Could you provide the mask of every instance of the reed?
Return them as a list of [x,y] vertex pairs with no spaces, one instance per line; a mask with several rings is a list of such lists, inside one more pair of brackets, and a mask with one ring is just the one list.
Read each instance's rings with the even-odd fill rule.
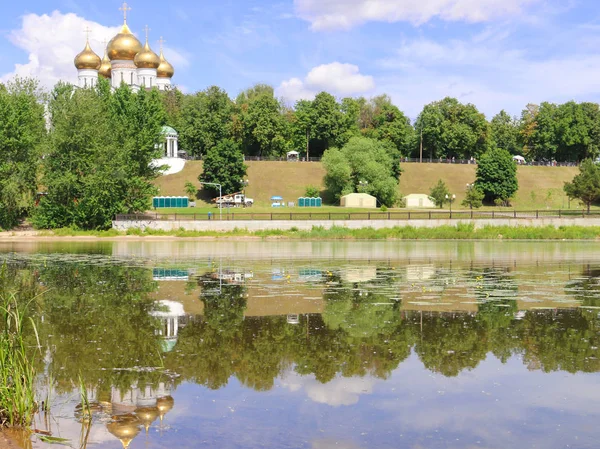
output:
[[35,382],[36,372],[25,342],[25,326],[27,322],[32,326],[37,340],[37,331],[33,320],[25,318],[24,307],[19,307],[15,294],[0,298],[0,426],[21,427],[27,427],[31,422],[33,415],[37,409],[37,403],[35,397]]

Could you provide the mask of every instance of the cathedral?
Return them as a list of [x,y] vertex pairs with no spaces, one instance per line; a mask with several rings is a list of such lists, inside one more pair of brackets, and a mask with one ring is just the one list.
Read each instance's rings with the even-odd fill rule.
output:
[[131,9],[125,2],[121,10],[124,14],[124,23],[119,33],[109,41],[102,59],[91,48],[88,37],[84,50],[76,56],[74,62],[78,72],[78,85],[82,88],[94,87],[97,83],[99,77],[109,79],[113,88],[117,88],[123,83],[128,84],[135,92],[141,88],[150,89],[155,87],[161,90],[168,90],[171,86],[171,79],[174,74],[174,68],[164,57],[161,38],[160,56],[156,54],[150,47],[148,40],[148,27],[146,27],[146,40],[144,45],[134,36],[127,24],[127,12]]

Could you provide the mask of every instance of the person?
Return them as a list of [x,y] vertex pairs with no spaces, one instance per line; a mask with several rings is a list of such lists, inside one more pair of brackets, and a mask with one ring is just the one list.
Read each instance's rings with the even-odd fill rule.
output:
[[208,220],[210,221],[212,218],[212,212],[209,211],[208,214]]

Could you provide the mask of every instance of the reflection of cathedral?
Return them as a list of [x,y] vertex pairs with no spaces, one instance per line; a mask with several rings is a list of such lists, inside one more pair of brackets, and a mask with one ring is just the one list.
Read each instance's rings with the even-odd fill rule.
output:
[[160,56],[156,54],[150,47],[148,39],[148,27],[146,27],[146,41],[144,47],[127,26],[127,12],[131,9],[125,2],[121,9],[124,13],[124,23],[120,32],[109,41],[102,59],[91,49],[88,38],[84,50],[76,56],[74,63],[78,71],[78,85],[82,88],[94,87],[97,83],[99,76],[111,80],[112,88],[117,88],[123,83],[128,84],[135,92],[141,88],[151,89],[155,87],[161,90],[168,90],[171,85],[171,79],[174,74],[174,68],[164,57],[161,38]]
[[[88,392],[92,414],[106,417],[110,416],[110,421],[106,426],[107,430],[121,441],[123,448],[128,448],[132,441],[140,433],[142,426],[147,433],[152,424],[159,418],[161,424],[164,417],[174,406],[174,400],[171,394],[171,386],[161,381],[156,387],[148,385],[142,387],[135,383],[127,391],[112,386],[110,402],[99,402],[95,397],[95,391]],[[76,410],[77,415],[81,414],[82,408],[80,404]]]

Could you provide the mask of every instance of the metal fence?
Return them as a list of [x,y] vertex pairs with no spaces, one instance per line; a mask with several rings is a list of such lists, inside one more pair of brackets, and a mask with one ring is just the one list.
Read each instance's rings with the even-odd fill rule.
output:
[[[569,209],[567,210],[537,210],[529,211],[503,210],[483,211],[479,210],[441,211],[404,211],[382,212],[354,212],[350,213],[340,212],[286,212],[280,211],[269,213],[239,213],[223,211],[221,221],[266,221],[283,220],[287,221],[302,220],[328,221],[333,220],[403,220],[472,219],[531,219],[554,218],[595,218],[600,217],[600,211],[592,211]],[[118,214],[115,221],[200,221],[219,220],[219,216],[218,212],[204,213],[182,213],[170,214],[161,212],[140,214]]]
[[[470,164],[477,165],[477,159],[453,159],[443,158],[433,159],[424,157],[424,159],[403,157],[401,159],[401,163],[429,163],[452,164],[466,165]],[[535,166],[550,166],[571,167],[575,167],[579,166],[579,162],[567,162],[545,161],[530,161],[526,162],[518,163],[518,165]],[[244,156],[244,161],[287,161],[287,157],[278,157],[270,156],[266,157],[254,156]],[[202,160],[202,156],[188,155],[184,157],[187,160]],[[310,157],[308,162],[321,162],[321,157]],[[292,162],[306,162],[306,158],[299,158],[298,161],[289,161]]]

